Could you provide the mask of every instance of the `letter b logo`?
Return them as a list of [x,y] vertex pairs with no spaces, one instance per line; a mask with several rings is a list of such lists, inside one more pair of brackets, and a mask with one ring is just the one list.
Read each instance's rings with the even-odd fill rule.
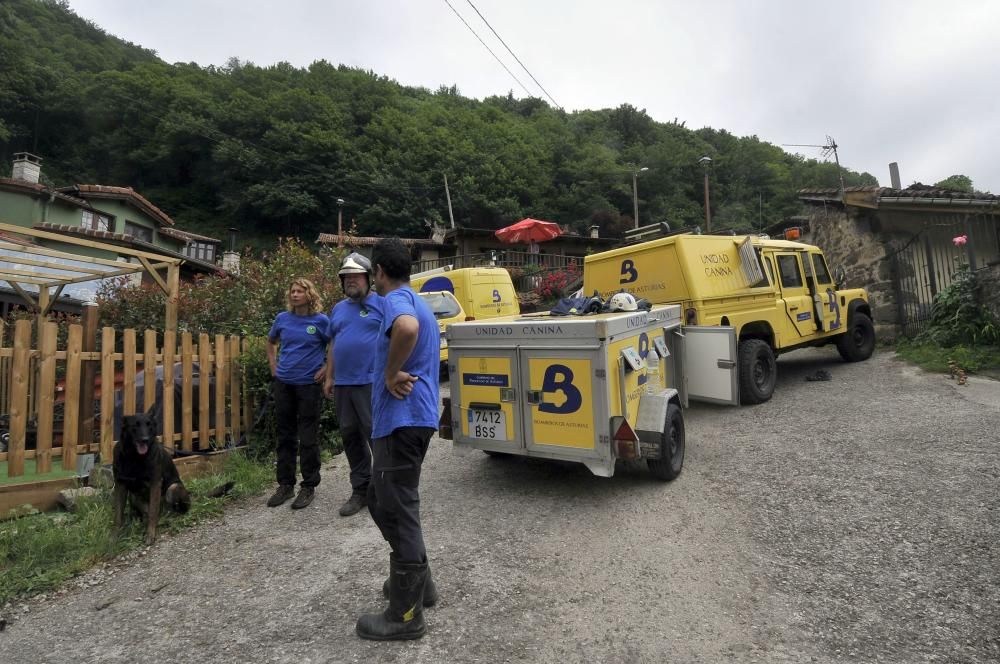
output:
[[579,390],[572,383],[574,375],[569,367],[558,364],[554,364],[547,367],[543,378],[542,393],[553,393],[560,392],[564,395],[565,399],[561,405],[543,402],[539,406],[539,411],[554,414],[569,414],[577,411],[582,404],[582,396]]
[[620,284],[631,283],[637,281],[638,275],[633,259],[626,259],[622,261],[621,272],[622,277],[620,280]]

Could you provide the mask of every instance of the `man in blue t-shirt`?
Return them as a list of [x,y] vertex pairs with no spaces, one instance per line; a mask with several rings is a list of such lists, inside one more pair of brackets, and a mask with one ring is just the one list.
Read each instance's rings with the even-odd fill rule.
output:
[[355,626],[359,637],[378,640],[419,639],[426,631],[421,608],[436,601],[436,590],[431,582],[419,514],[419,482],[422,463],[438,422],[439,329],[432,311],[409,286],[411,260],[408,248],[397,238],[384,238],[376,244],[372,256],[375,289],[383,299],[383,321],[376,347],[375,375],[372,391],[373,427],[372,437],[373,475],[369,490],[368,507],[374,521],[391,548],[389,578],[383,589],[388,593],[389,606],[383,613],[362,615]]
[[371,290],[371,264],[368,258],[358,253],[351,253],[344,259],[339,273],[346,298],[335,305],[330,313],[330,336],[332,341],[328,353],[324,391],[327,398],[333,398],[346,456],[349,462],[352,494],[339,510],[341,516],[352,516],[367,504],[367,495],[371,474],[370,442],[372,429],[372,387],[376,344],[382,324],[382,298]]

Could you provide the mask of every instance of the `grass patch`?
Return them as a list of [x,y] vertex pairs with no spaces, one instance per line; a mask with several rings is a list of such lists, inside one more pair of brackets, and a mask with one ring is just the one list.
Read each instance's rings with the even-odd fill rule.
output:
[[901,341],[896,348],[897,355],[928,371],[942,373],[950,373],[949,362],[954,361],[957,366],[969,373],[980,374],[1000,379],[1000,346],[971,346],[959,345],[951,347],[943,347],[930,342]]
[[47,473],[37,473],[36,459],[32,458],[24,460],[24,474],[16,477],[8,477],[8,460],[0,461],[0,485],[27,483],[32,483],[40,481],[72,477],[76,475],[75,469],[71,470],[62,470],[62,460],[57,458],[52,461],[52,470]]
[[[103,491],[100,495],[82,501],[75,513],[36,513],[0,523],[0,604],[18,597],[25,597],[52,590],[68,579],[96,564],[143,545],[144,528],[138,518],[131,518],[123,530],[122,537],[116,541],[112,536],[113,517],[111,491]],[[194,479],[185,483],[192,494],[192,508],[186,515],[178,515],[168,512],[161,517],[159,533],[174,533],[222,513],[226,504],[244,497],[259,495],[274,482],[274,470],[271,461],[252,461],[240,453],[231,453],[221,474]],[[207,498],[205,494],[228,480],[236,483],[231,493],[222,498]]]

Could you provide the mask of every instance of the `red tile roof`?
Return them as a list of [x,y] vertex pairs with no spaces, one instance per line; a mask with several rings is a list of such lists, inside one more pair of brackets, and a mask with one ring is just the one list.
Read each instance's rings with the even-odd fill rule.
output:
[[[355,236],[347,234],[340,236],[336,234],[320,233],[317,239],[317,243],[350,246],[356,247],[363,246],[374,246],[383,237]],[[400,238],[405,246],[437,246],[439,244],[430,239],[406,238]]]
[[221,240],[174,228],[165,227],[159,230],[160,234],[186,242],[193,240],[195,241],[208,242],[219,244],[221,244]]
[[73,192],[84,198],[108,198],[125,200],[161,223],[168,226],[172,226],[174,222],[168,215],[130,187],[118,187],[114,186],[77,184],[71,187],[59,188],[60,193]]

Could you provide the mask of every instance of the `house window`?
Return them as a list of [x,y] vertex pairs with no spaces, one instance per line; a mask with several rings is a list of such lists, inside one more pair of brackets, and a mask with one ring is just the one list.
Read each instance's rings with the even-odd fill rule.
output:
[[124,233],[136,239],[151,243],[153,240],[153,230],[149,228],[127,220],[125,223]]
[[84,228],[98,231],[113,232],[114,228],[112,219],[108,216],[83,209],[81,225]]
[[186,246],[183,252],[186,256],[208,262],[215,262],[215,245],[212,243],[195,241],[191,241]]

